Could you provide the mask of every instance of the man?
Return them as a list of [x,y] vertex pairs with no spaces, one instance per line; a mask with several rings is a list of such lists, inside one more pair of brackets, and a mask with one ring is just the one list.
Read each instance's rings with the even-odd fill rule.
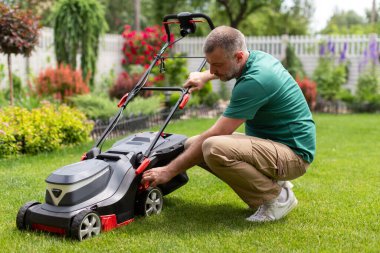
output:
[[[198,136],[189,139],[185,145],[185,151],[167,166],[156,168],[146,171],[143,175],[143,182],[149,181],[153,186],[167,182],[176,175],[195,165],[199,165],[208,170],[228,184],[249,207],[257,209],[247,220],[254,222],[263,222],[277,220],[285,216],[297,205],[297,201],[287,180],[292,180],[304,174],[309,164],[313,161],[315,150],[315,127],[311,113],[300,89],[292,77],[275,58],[263,52],[247,50],[244,35],[239,31],[230,27],[223,26],[213,29],[206,39],[203,50],[210,67],[208,71],[191,73],[188,80],[184,86],[189,87],[191,92],[201,89],[207,81],[218,78],[224,82],[236,78],[236,83],[232,91],[230,102],[227,108],[223,114],[212,127]],[[246,135],[234,134],[235,130],[244,122]]]

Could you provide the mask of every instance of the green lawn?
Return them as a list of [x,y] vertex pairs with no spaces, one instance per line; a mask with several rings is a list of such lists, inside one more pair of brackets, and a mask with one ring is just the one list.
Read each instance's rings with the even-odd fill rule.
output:
[[[295,252],[380,252],[380,115],[314,115],[317,126],[317,154],[316,159],[305,176],[294,181],[294,191],[299,201],[299,206],[284,219],[273,223],[261,224],[246,223],[245,218],[251,214],[244,203],[221,181],[199,168],[194,168],[188,171],[190,178],[189,184],[166,197],[163,212],[157,216],[146,218],[139,218],[129,225],[103,234],[87,241],[79,242],[67,238],[42,233],[18,231],[15,226],[15,217],[20,206],[31,200],[44,201],[45,179],[56,168],[78,161],[83,153],[90,147],[91,143],[37,156],[24,156],[16,159],[0,160],[0,198],[2,202],[0,206],[0,243],[2,252]],[[168,131],[189,135],[194,135],[210,126],[214,120],[189,120],[175,123],[168,127]]]

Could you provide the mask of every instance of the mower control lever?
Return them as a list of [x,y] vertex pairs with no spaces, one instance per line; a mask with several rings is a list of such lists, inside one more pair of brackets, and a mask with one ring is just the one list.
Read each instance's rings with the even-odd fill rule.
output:
[[[198,13],[182,12],[178,14],[177,15],[173,14],[165,16],[163,20],[163,22],[167,36],[168,43],[170,43],[170,31],[169,24],[174,23],[179,23],[180,25],[180,33],[182,37],[184,37],[189,34],[195,33],[196,29],[196,27],[195,23],[198,22],[203,22],[198,20],[194,20],[194,18],[200,18],[206,20],[209,25],[209,26],[212,31],[215,27],[209,16],[205,15],[206,14]],[[171,22],[169,20],[176,20]]]

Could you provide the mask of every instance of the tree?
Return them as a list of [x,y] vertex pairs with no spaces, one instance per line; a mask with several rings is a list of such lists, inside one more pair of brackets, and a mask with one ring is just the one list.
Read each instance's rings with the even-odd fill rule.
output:
[[221,5],[229,21],[231,27],[238,28],[239,24],[252,13],[254,13],[260,10],[260,9],[269,5],[273,2],[277,2],[279,1],[275,1],[253,0],[232,1],[228,0],[216,0],[216,3]]
[[38,17],[40,21],[40,23],[44,26],[48,26],[50,25],[49,18],[54,1],[55,0],[3,0],[4,4],[5,3],[9,6],[16,6],[21,9],[28,10],[30,10],[33,14],[33,15]]
[[11,9],[6,5],[0,2],[0,52],[7,54],[8,60],[8,70],[10,90],[10,105],[13,105],[13,90],[12,73],[11,54],[21,54],[25,56],[29,56],[34,48],[38,41],[38,32],[40,28],[38,19],[35,18],[30,11],[26,11],[18,9]]
[[[110,33],[120,33],[124,30],[124,26],[127,24],[131,25],[134,21],[133,10],[134,8],[132,0],[103,0],[101,1],[105,8],[105,15],[106,21],[108,25]],[[140,21],[144,24],[144,19],[140,17]]]
[[323,34],[361,34],[367,32],[368,28],[364,19],[353,10],[345,11],[341,11],[337,9],[329,20],[325,28],[320,32]]
[[79,51],[81,55],[81,67],[84,80],[90,76],[90,85],[93,86],[96,69],[96,65],[98,53],[98,48],[100,35],[106,31],[107,27],[105,19],[104,7],[96,0],[62,0],[55,6],[54,29],[54,41],[56,58],[59,64],[64,63],[69,64],[74,70],[77,65],[76,58]]
[[[249,9],[248,7],[252,5],[256,2],[256,7],[260,1],[247,1],[247,7],[246,15],[238,23],[237,28],[247,35],[278,35],[287,34],[291,35],[300,34],[307,34],[312,15],[314,8],[311,0],[297,0],[287,1],[281,0],[263,1],[261,8],[254,9],[253,7]],[[212,18],[219,24],[225,24],[228,17],[226,7],[221,6],[219,2],[216,0],[212,8]],[[227,1],[231,9],[229,12],[235,13],[238,11],[232,12],[231,10],[236,10],[243,7],[242,2],[238,3],[238,1]],[[237,5],[242,6],[238,8]]]

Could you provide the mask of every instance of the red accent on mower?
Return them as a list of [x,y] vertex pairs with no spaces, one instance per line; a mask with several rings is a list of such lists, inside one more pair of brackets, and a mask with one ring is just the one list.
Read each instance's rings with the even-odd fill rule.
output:
[[190,97],[190,96],[188,93],[184,95],[183,99],[180,104],[179,106],[179,110],[180,109],[182,110],[186,105]]
[[119,100],[121,101],[119,101],[117,106],[120,108],[125,102],[128,97],[129,93],[127,93]]
[[142,173],[149,165],[151,162],[151,160],[147,158],[146,157],[137,169],[136,168],[135,174],[138,175]]

